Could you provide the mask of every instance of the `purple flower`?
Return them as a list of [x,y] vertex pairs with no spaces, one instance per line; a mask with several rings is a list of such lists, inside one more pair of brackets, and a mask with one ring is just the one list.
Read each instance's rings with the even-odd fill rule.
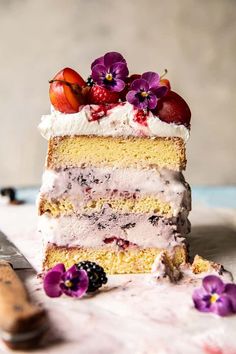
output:
[[209,275],[204,278],[202,282],[202,287],[195,290],[192,297],[194,302],[195,308],[202,312],[212,312],[218,315],[222,316],[226,316],[233,313],[236,313],[236,284],[230,284],[232,283],[224,284],[223,281],[218,277],[213,275]]
[[136,107],[140,109],[153,109],[157,106],[157,102],[158,98],[162,97],[167,93],[168,89],[166,86],[162,86],[158,83],[160,83],[160,77],[157,73],[153,72],[146,72],[140,76],[142,77],[133,81],[131,85],[131,89],[126,96],[127,101]]
[[58,264],[48,271],[48,272],[45,276],[43,282],[45,293],[50,297],[60,297],[63,293],[69,296],[74,297],[82,297],[86,292],[88,288],[89,281],[87,273],[85,270],[80,270],[74,265],[66,271],[64,264]]
[[129,73],[126,62],[122,55],[116,52],[108,52],[104,56],[97,59],[93,62],[91,66],[92,72],[92,80],[100,86],[104,87],[110,91],[120,92],[124,89],[125,85],[125,81]]

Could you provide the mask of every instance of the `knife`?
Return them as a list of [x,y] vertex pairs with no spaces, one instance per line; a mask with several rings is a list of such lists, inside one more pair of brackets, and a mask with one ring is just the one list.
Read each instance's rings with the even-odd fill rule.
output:
[[45,331],[48,327],[47,314],[45,310],[35,305],[31,302],[26,288],[14,270],[25,269],[33,269],[30,264],[13,243],[10,242],[4,234],[0,230],[0,336],[7,346],[13,349],[28,349],[35,346],[37,342],[42,336]]

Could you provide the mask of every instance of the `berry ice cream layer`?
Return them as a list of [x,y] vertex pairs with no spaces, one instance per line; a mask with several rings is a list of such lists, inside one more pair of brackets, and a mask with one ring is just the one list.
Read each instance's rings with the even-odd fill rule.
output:
[[137,247],[146,248],[151,247],[171,249],[175,246],[184,243],[184,238],[180,235],[186,235],[190,230],[190,226],[185,214],[180,215],[178,218],[163,218],[156,215],[138,214],[118,214],[114,213],[109,209],[103,209],[102,212],[89,215],[85,214],[79,216],[75,216],[52,218],[45,215],[41,215],[39,223],[39,231],[42,232],[45,244],[49,243],[53,243],[59,246],[77,246],[85,248],[89,247],[96,248],[103,248],[120,250],[130,247]]
[[137,200],[149,196],[170,204],[171,208],[171,215],[176,216],[183,211],[189,211],[191,208],[191,202],[190,187],[185,181],[182,173],[164,169],[160,170],[154,169],[139,170],[132,168],[121,169],[115,168],[106,168],[87,167],[83,168],[72,168],[59,171],[53,171],[47,170],[44,174],[40,198],[46,200],[52,201],[69,199],[75,210],[81,210],[81,206],[92,200],[100,198],[112,199],[119,198]]

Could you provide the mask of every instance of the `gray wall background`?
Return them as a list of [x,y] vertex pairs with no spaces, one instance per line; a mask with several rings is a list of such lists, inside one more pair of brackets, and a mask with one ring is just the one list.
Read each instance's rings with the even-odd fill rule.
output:
[[0,0],[0,121],[0,185],[12,184],[17,186],[36,185],[40,183],[46,150],[46,142],[36,129],[41,115],[49,112],[48,80],[63,67],[70,66],[86,77],[89,72],[91,60],[111,50],[120,51],[127,59],[130,70],[136,73],[151,70],[161,72],[168,67],[172,88],[179,93],[188,101],[192,111],[192,134],[188,146],[188,167],[186,175],[191,184],[236,184],[235,154],[236,154],[236,73],[235,67],[236,55],[236,0],[118,0]]

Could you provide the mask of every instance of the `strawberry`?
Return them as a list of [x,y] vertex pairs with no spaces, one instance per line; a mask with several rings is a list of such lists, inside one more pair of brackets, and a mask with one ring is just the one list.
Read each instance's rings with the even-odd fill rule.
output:
[[105,88],[98,85],[93,85],[95,86],[92,86],[89,93],[88,98],[89,103],[93,104],[112,103],[117,103],[119,100],[119,95],[117,92],[113,92],[109,91]]

